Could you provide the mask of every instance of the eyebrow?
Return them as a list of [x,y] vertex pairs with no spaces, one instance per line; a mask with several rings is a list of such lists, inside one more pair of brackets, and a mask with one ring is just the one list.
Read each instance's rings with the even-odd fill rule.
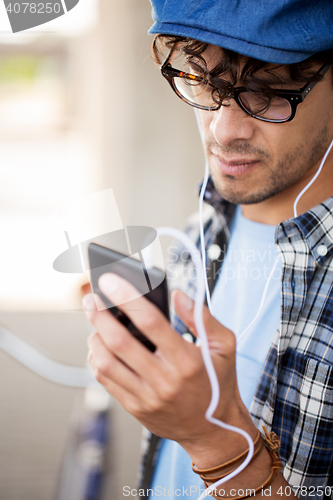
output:
[[[281,86],[281,88],[289,89],[291,87],[296,87],[292,90],[298,90],[308,82],[306,81],[296,81],[292,79],[289,75],[284,76],[276,74],[276,82],[272,77],[271,80],[268,73],[267,77],[264,72],[263,74],[257,75],[256,74],[256,78],[265,85],[269,86],[273,90],[276,88],[278,91],[278,87]],[[273,73],[270,74],[273,75]]]
[[[299,82],[292,79],[289,72],[284,76],[273,72],[277,69],[281,68],[282,65],[277,65],[270,68],[265,67],[258,69],[262,73],[255,75],[256,78],[269,87],[273,90],[277,90],[282,89],[299,90],[308,82],[304,80]],[[190,56],[188,62],[190,68],[195,74],[195,69],[200,68],[201,57],[196,55],[189,54]],[[209,73],[213,72],[218,65],[219,64],[215,64],[211,70],[208,70],[208,74]],[[227,81],[227,79],[222,76],[215,77]],[[237,76],[242,77],[242,69]],[[204,62],[208,65],[208,61],[203,58]],[[273,79],[276,78],[276,81]]]

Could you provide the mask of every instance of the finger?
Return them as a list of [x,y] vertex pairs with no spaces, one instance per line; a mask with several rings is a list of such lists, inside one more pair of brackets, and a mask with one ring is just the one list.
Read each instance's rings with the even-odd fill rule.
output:
[[[154,380],[157,384],[161,377],[167,377],[167,370],[171,367],[181,358],[182,363],[184,359],[183,351],[179,349],[173,351],[173,357],[172,359],[158,351],[153,354],[140,342],[108,311],[100,307],[101,298],[96,294],[93,296],[86,295],[83,300],[83,305],[86,309],[86,315],[95,327],[102,339],[104,343],[114,354],[139,375],[150,385]],[[174,335],[175,332],[171,329],[171,325],[167,323],[168,327]],[[92,303],[95,308],[93,310]],[[178,334],[176,334],[178,340]]]
[[90,348],[88,360],[95,374],[96,378],[106,389],[127,411],[140,420],[146,412],[154,408],[154,401],[156,401],[159,389],[162,387],[166,377],[160,375],[153,380],[156,386],[154,390],[149,384],[140,381],[142,380],[130,371],[131,379],[128,376],[125,365],[115,358],[111,360],[112,356],[108,351],[99,337],[99,332],[91,335],[88,340],[88,344]]
[[104,344],[98,332],[91,335],[87,342],[90,349],[89,359],[88,360],[94,371],[97,380],[101,383],[101,378],[111,381],[126,391],[132,394],[142,390],[142,385],[138,376],[111,353]]
[[128,392],[111,380],[105,376],[100,373],[96,374],[96,378],[101,385],[103,385],[110,395],[116,399],[123,407],[126,410],[130,413],[135,416],[136,409],[137,405],[137,399],[132,394]]
[[85,296],[83,302],[85,308],[87,306],[91,308],[85,312],[98,332],[103,342],[110,352],[117,356],[121,361],[146,380],[155,377],[158,368],[157,364],[158,362],[155,356],[139,341],[107,310],[93,310],[91,304],[93,299],[97,309],[101,300],[99,296],[95,295],[93,297]]
[[83,296],[82,300],[82,304],[86,314],[89,318],[88,314],[91,312],[95,312],[97,310],[96,301],[99,297],[95,294],[91,293],[87,293],[87,294]]
[[185,322],[185,318],[187,311],[192,311],[195,302],[191,299],[184,293],[178,290],[174,290],[171,295],[171,299],[174,305],[175,310],[179,317],[184,321],[189,330],[193,336],[198,337],[198,335],[195,326],[196,325],[188,324]]
[[99,286],[101,290],[112,303],[116,304],[149,339],[167,356],[173,357],[175,350],[182,349],[183,341],[181,338],[172,328],[169,321],[159,309],[147,299],[127,281],[115,274],[108,273],[101,276],[99,280]]

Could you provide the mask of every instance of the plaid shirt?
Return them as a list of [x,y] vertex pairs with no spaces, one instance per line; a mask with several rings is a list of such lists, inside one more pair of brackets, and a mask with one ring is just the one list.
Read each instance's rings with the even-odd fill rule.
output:
[[[278,224],[276,232],[276,243],[281,253],[283,262],[282,283],[282,311],[280,325],[268,355],[250,410],[255,425],[260,429],[265,425],[268,430],[274,430],[281,440],[280,455],[284,465],[284,477],[300,498],[315,497],[321,498],[330,497],[333,492],[333,428],[333,341],[333,197],[301,215]],[[228,239],[228,225],[236,207],[221,199],[210,180],[206,192],[205,201],[211,206],[206,209],[204,221],[206,249],[217,243],[222,250],[221,255],[216,261],[207,261],[209,283],[211,291],[216,282]],[[176,248],[177,261],[168,266],[172,276],[170,288],[180,288],[193,298],[195,290],[195,281],[193,277],[193,265],[187,252],[181,247]],[[145,448],[142,488],[147,488],[158,456],[159,439],[149,434]],[[199,245],[198,217],[194,216],[189,222],[187,233]],[[172,325],[180,332],[186,331],[185,325],[172,313]],[[176,270],[180,271],[175,279]]]

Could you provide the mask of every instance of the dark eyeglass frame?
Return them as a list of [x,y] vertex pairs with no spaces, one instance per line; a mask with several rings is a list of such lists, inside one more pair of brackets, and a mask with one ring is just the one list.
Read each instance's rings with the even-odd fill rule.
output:
[[[252,114],[250,111],[245,108],[240,99],[239,96],[242,92],[252,92],[245,87],[234,87],[232,93],[225,97],[233,98],[242,109],[244,111],[252,117],[259,120],[274,123],[284,123],[292,120],[295,116],[298,105],[303,102],[312,89],[313,89],[319,81],[310,81],[301,88],[296,90],[280,89],[276,89],[275,97],[280,97],[285,99],[290,103],[291,109],[291,115],[286,119],[270,119]],[[174,47],[170,52],[167,58],[160,69],[163,76],[168,82],[173,90],[182,101],[192,106],[203,110],[212,111],[218,110],[223,104],[217,104],[213,107],[203,106],[192,102],[186,99],[178,90],[173,79],[177,77],[199,82],[204,80],[202,78],[173,68],[170,62],[173,54],[176,49]],[[320,67],[315,76],[324,76],[333,65],[332,63],[326,63],[321,67]],[[212,91],[217,90],[219,93],[219,89],[207,82],[207,86],[212,88]]]

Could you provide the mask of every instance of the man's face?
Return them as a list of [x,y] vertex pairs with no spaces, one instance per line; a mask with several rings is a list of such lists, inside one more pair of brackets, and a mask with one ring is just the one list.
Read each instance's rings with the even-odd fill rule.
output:
[[[258,120],[245,113],[232,98],[228,106],[223,106],[217,111],[199,111],[203,132],[205,154],[208,160],[212,177],[216,188],[225,199],[234,203],[243,204],[259,203],[291,188],[300,186],[300,190],[315,172],[333,136],[333,88],[331,71],[329,71],[323,81],[319,82],[297,109],[296,115],[292,121],[284,123],[269,123]],[[211,61],[213,46],[206,58],[208,66]],[[298,85],[288,84],[287,88],[297,89]],[[287,70],[282,67],[275,72],[283,73]]]

